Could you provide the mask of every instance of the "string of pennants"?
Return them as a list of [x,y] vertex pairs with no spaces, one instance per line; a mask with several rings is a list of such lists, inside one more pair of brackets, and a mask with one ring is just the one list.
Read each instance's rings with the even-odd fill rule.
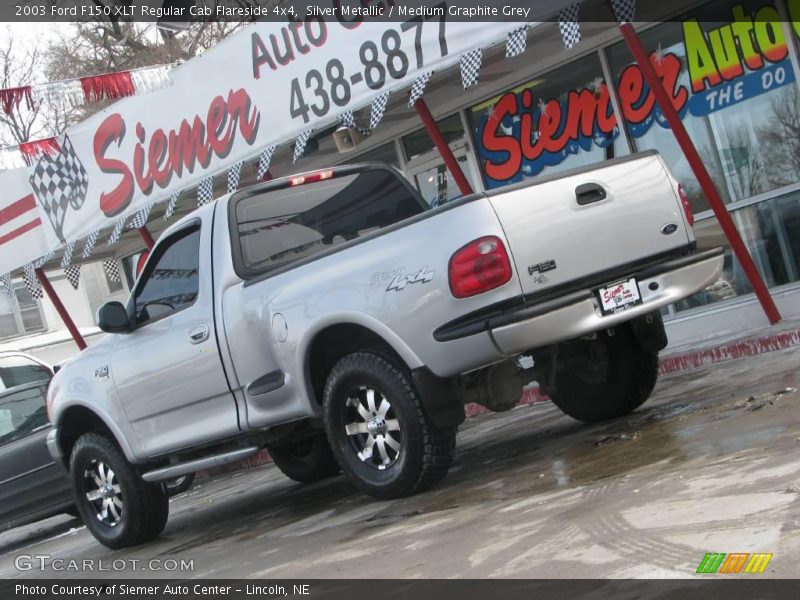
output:
[[[388,102],[390,92],[383,92],[374,98],[370,107],[368,128],[359,127],[352,111],[344,112],[339,118],[341,125],[355,129],[367,137],[382,121]],[[558,15],[559,29],[566,48],[572,48],[581,40],[581,34],[578,19],[578,2],[562,10]],[[154,205],[161,200],[157,200],[133,214],[116,221],[106,242],[109,247],[118,242],[125,228],[136,229],[145,226]],[[462,85],[465,90],[477,84],[483,59],[483,50],[477,49],[463,55],[459,62]],[[80,264],[72,262],[78,246],[77,241],[67,241],[60,265],[73,288],[78,289],[80,275]],[[521,55],[527,48],[528,25],[523,25],[507,34],[505,56],[511,58]],[[52,258],[52,256],[43,257],[23,267],[23,276],[26,286],[33,297],[42,298],[42,291],[34,270]],[[273,143],[261,151],[255,164],[257,180],[262,181],[268,176],[269,168],[277,146]],[[408,104],[411,108],[424,95],[427,85],[435,72],[429,71],[419,76],[411,85]],[[209,175],[197,185],[197,207],[214,201],[214,175]],[[226,192],[232,193],[238,190],[244,162],[240,161],[227,168]],[[611,0],[618,21],[632,21],[634,0]],[[303,154],[306,146],[313,133],[311,128],[300,133],[295,141],[292,157],[295,163]],[[82,259],[90,258],[101,232],[95,229],[84,239],[80,255]],[[106,258],[103,262],[103,268],[109,280],[120,281],[120,271],[115,258]],[[174,215],[178,201],[185,189],[169,195],[163,219],[168,220]],[[0,282],[10,296],[14,294],[9,273],[0,276]],[[59,152],[58,144],[54,142],[54,148],[42,148],[46,152]],[[0,94],[0,108],[5,109],[5,98]]]
[[[58,109],[76,107],[102,101],[118,100],[125,97],[144,94],[168,86],[171,82],[170,73],[175,64],[166,64],[34,85],[0,89],[0,109],[8,115],[23,106],[30,111],[44,105]],[[56,138],[46,138],[0,149],[0,169],[18,168],[31,165],[36,159],[44,154],[52,156],[60,150]]]

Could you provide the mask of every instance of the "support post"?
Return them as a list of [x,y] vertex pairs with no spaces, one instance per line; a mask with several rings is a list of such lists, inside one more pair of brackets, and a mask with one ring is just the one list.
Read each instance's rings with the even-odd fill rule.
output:
[[145,244],[148,251],[151,251],[153,248],[155,243],[154,239],[145,224],[145,226],[138,228],[138,231],[142,239]]
[[59,297],[41,268],[36,268],[35,273],[42,287],[58,313],[79,349],[83,351],[87,346],[77,327]]
[[444,160],[445,164],[453,177],[459,189],[464,196],[473,193],[472,188],[453,153],[440,131],[424,100],[425,99],[419,98],[414,105],[417,112],[433,142]]
[[656,102],[670,126],[672,132],[710,204],[719,223],[736,257],[739,261],[770,323],[774,325],[782,319],[770,293],[732,219],[711,177],[685,128],[649,58],[636,31],[630,23],[620,23],[619,28],[644,77],[654,94]]

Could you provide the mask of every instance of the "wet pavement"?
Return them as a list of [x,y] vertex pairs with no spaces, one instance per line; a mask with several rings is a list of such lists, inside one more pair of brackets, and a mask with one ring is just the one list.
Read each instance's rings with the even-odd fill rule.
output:
[[[19,570],[17,557],[44,555],[62,559],[102,559],[105,570],[96,576],[119,577],[120,558],[141,560],[124,575],[136,577],[376,578],[453,577],[691,577],[706,552],[766,552],[775,554],[762,577],[800,577],[800,443],[800,348],[789,349],[662,377],[650,402],[627,418],[590,427],[569,419],[550,403],[519,407],[507,413],[479,416],[461,427],[457,460],[449,476],[434,491],[399,501],[377,502],[355,492],[341,477],[310,485],[295,484],[270,465],[198,481],[194,489],[172,500],[170,520],[161,538],[142,547],[112,552],[97,544],[76,519],[57,517],[0,535],[0,577],[91,577],[84,571]],[[150,559],[193,561],[193,569],[175,573],[141,570]]]

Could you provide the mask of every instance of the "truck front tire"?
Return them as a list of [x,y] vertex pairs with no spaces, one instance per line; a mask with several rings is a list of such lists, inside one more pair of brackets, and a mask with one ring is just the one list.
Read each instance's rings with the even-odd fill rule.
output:
[[340,469],[323,432],[314,436],[307,437],[293,442],[279,445],[269,445],[267,449],[273,462],[282,473],[295,481],[302,483],[312,483],[338,474]]
[[456,427],[436,429],[425,414],[410,373],[405,367],[383,353],[364,351],[345,356],[336,363],[327,380],[323,400],[324,422],[333,453],[348,478],[364,493],[378,499],[392,499],[408,496],[431,487],[443,479],[452,463],[455,449]]
[[553,402],[566,414],[578,420],[590,423],[621,417],[635,410],[648,399],[655,385],[658,374],[658,353],[644,351],[637,342],[630,328],[626,324],[614,329],[611,334],[607,331],[597,332],[595,339],[582,339],[569,343],[559,350],[561,366],[557,374],[555,389],[549,394]]
[[141,544],[158,536],[166,525],[169,509],[168,496],[163,484],[145,482],[116,445],[105,436],[95,433],[87,433],[78,439],[71,453],[70,476],[73,493],[80,516],[90,531],[100,543],[112,549],[117,549]]

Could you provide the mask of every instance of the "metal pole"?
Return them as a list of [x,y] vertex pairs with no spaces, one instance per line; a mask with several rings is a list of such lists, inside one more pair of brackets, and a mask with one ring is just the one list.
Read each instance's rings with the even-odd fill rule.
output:
[[57,311],[79,349],[83,351],[87,346],[77,327],[54,289],[45,274],[41,268],[36,268],[35,272],[40,284]]
[[145,226],[138,228],[138,231],[147,248],[148,251],[151,251],[153,248],[155,243],[154,239],[145,224]]
[[629,23],[620,23],[619,28],[645,79],[653,92],[658,105],[669,124],[673,134],[685,156],[713,210],[716,217],[736,257],[739,261],[763,309],[771,324],[776,324],[782,319],[770,293],[732,219],[712,179],[685,128],[649,58],[633,26]]
[[426,104],[424,100],[421,98],[415,101],[415,108],[434,144],[438,150],[461,192],[464,195],[472,194],[473,190],[452,151],[444,138]]

